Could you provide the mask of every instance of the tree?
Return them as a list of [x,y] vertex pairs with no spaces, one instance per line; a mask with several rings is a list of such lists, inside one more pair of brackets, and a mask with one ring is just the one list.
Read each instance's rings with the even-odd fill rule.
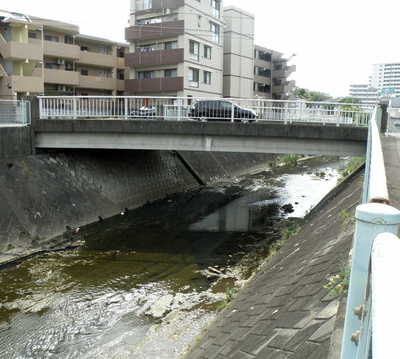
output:
[[325,93],[317,91],[311,91],[307,89],[303,88],[296,88],[294,91],[294,95],[298,98],[302,99],[306,101],[315,102],[319,102],[323,101],[332,100],[331,96]]

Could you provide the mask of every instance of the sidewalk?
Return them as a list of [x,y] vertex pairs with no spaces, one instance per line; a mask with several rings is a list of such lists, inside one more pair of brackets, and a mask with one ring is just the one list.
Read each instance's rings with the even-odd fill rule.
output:
[[382,142],[385,164],[386,173],[391,204],[393,206],[400,209],[400,137],[396,136],[388,136],[386,137],[382,137]]
[[[299,234],[288,241],[275,257],[265,264],[252,282],[248,284],[230,306],[224,310],[186,359],[321,359],[336,358],[340,346],[343,315],[338,298],[324,288],[328,277],[339,272],[347,265],[353,237],[354,225],[347,214],[352,213],[361,200],[362,178],[358,175],[344,187],[340,194],[309,219]],[[329,357],[330,352],[335,354]]]

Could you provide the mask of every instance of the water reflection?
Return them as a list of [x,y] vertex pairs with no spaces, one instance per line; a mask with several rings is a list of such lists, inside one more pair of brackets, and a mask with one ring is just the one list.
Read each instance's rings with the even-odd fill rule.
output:
[[209,232],[256,232],[260,231],[265,227],[267,220],[270,220],[271,216],[276,215],[278,211],[279,203],[279,199],[271,199],[271,191],[261,190],[250,194],[233,201],[215,212],[190,226],[189,230],[196,232],[198,231]]

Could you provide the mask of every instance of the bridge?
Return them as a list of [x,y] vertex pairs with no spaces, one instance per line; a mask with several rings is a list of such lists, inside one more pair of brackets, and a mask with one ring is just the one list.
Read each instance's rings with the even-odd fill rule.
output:
[[[364,155],[368,134],[368,123],[374,108],[357,104],[317,103],[298,101],[282,101],[226,99],[221,100],[211,99],[119,97],[39,97],[39,118],[34,124],[36,147],[46,149],[135,149],[158,150],[201,151],[302,154],[360,156]],[[196,103],[204,104],[207,108],[202,111],[196,110]]]

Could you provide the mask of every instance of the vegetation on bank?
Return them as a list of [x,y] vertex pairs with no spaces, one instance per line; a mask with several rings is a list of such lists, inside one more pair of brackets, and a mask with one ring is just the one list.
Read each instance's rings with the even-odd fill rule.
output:
[[351,159],[345,168],[341,170],[339,182],[341,182],[349,176],[354,172],[361,166],[365,163],[365,158],[361,157],[355,157]]

